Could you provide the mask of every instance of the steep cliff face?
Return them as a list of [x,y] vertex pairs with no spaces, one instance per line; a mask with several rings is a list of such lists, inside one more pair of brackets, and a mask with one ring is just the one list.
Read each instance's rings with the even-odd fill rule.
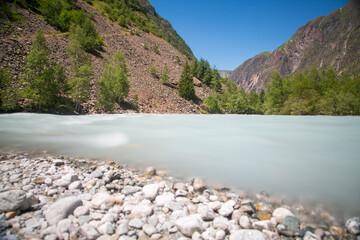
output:
[[265,84],[269,82],[269,78],[272,71],[277,71],[283,76],[291,75],[298,70],[308,69],[314,66],[321,70],[332,67],[340,74],[345,74],[354,75],[360,73],[360,0],[350,0],[343,8],[333,11],[329,16],[321,16],[309,22],[297,30],[295,34],[284,44],[272,52],[260,54],[248,60],[233,71],[229,79],[235,82],[247,91],[265,89]]
[[[92,91],[89,100],[82,105],[83,113],[101,113],[95,106],[98,99],[96,91],[98,82],[105,69],[105,65],[114,53],[119,50],[124,53],[129,71],[130,89],[129,96],[125,99],[125,103],[119,108],[114,110],[113,113],[120,113],[133,110],[146,113],[200,113],[200,103],[210,94],[210,89],[205,86],[196,86],[195,89],[198,100],[194,103],[182,99],[178,94],[177,87],[183,67],[189,59],[175,47],[167,41],[144,31],[132,25],[132,29],[137,30],[135,34],[113,22],[98,11],[95,6],[90,5],[81,0],[77,0],[77,5],[82,11],[91,14],[97,30],[104,40],[101,50],[91,55],[93,74],[91,81],[92,85]],[[0,66],[9,69],[14,76],[15,86],[19,86],[19,81],[23,73],[22,69],[25,64],[24,58],[29,54],[35,31],[40,29],[44,32],[47,44],[51,52],[51,61],[61,63],[69,74],[71,66],[71,60],[66,51],[71,42],[67,33],[62,33],[47,23],[42,17],[30,10],[18,7],[17,11],[23,20],[17,22],[7,21],[0,21]],[[168,69],[168,84],[162,84],[161,79],[162,71],[166,65]],[[151,66],[157,69],[157,77],[151,76],[150,71]],[[136,108],[131,106],[136,98]],[[171,27],[170,32],[175,31]],[[156,45],[157,51],[153,50]]]

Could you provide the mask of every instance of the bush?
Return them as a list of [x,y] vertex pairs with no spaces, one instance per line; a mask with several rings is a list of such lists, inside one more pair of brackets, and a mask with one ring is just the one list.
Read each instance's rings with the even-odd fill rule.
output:
[[162,76],[161,81],[162,79],[162,84],[167,84],[169,78],[168,75],[168,69],[167,65],[165,65],[162,72]]
[[150,73],[152,77],[157,78],[158,76],[157,75],[157,71],[155,67],[153,66],[151,66],[150,69]]
[[152,48],[156,54],[160,54],[158,47],[158,45],[153,45]]

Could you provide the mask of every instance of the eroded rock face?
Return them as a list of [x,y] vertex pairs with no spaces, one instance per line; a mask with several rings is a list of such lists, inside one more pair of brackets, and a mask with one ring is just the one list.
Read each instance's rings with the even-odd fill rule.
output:
[[259,91],[265,88],[265,84],[269,83],[271,72],[275,70],[279,72],[281,76],[292,75],[295,71],[309,69],[314,66],[320,69],[326,69],[332,67],[340,73],[346,72],[351,75],[356,74],[359,70],[359,64],[360,46],[359,42],[360,36],[360,20],[358,16],[360,9],[360,3],[356,0],[351,0],[340,10],[335,10],[328,16],[322,16],[315,19],[298,29],[292,37],[285,43],[274,51],[261,53],[254,57],[246,61],[234,70],[229,78],[247,91],[254,90]]

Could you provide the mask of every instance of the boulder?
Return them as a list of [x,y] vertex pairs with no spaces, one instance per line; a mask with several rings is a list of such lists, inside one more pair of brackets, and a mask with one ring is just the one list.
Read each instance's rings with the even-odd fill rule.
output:
[[37,202],[35,197],[31,195],[27,195],[25,191],[19,190],[11,190],[0,193],[0,211],[8,212],[13,211],[20,210],[24,211],[28,209],[34,204]]

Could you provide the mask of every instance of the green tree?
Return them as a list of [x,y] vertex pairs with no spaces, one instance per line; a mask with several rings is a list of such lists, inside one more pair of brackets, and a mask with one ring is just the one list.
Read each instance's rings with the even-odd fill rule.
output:
[[10,112],[19,109],[18,101],[19,97],[19,93],[18,88],[14,87],[12,81],[12,77],[8,70],[6,69],[0,68],[0,112]]
[[25,69],[25,75],[22,81],[23,85],[23,96],[32,100],[32,103],[37,105],[40,112],[43,106],[46,107],[54,107],[63,93],[66,76],[63,66],[49,61],[48,56],[50,52],[46,45],[46,41],[42,31],[37,31],[31,48],[31,52],[25,60],[26,64]]
[[81,45],[78,39],[78,34],[81,34],[81,26],[75,25],[72,30],[70,36],[72,43],[67,49],[67,53],[72,59],[71,76],[68,82],[69,91],[67,92],[71,95],[75,102],[75,110],[78,111],[82,103],[89,99],[91,89],[90,78],[92,75],[91,57],[80,47]]
[[110,111],[119,106],[118,104],[122,102],[124,97],[128,96],[130,85],[128,78],[126,64],[124,55],[119,51],[114,54],[113,59],[113,65],[105,65],[106,69],[102,76],[101,82],[100,80],[99,85],[98,93],[99,97],[99,107],[106,111]]
[[158,78],[157,71],[155,67],[153,66],[151,66],[150,69],[150,73],[152,77],[157,78]]
[[179,83],[179,87],[178,89],[179,95],[183,98],[187,100],[194,100],[196,97],[195,92],[192,75],[191,74],[190,67],[188,63],[186,63],[183,69]]
[[219,105],[219,100],[215,97],[217,96],[210,95],[205,101],[205,105],[208,109],[208,112],[212,114],[222,113],[221,112]]
[[168,69],[167,65],[165,65],[162,72],[162,76],[161,81],[162,79],[162,84],[167,84],[169,78],[168,73]]

